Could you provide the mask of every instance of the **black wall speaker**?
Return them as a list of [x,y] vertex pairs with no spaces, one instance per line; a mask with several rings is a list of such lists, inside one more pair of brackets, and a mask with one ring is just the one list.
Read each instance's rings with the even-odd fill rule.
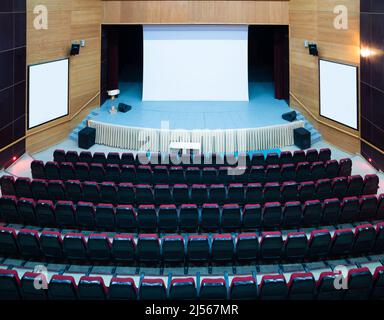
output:
[[78,147],[84,149],[88,149],[94,145],[95,143],[96,129],[94,128],[86,127],[79,131],[78,136]]
[[297,115],[296,111],[292,111],[290,112],[284,113],[282,116],[283,119],[287,121],[292,122],[296,120],[297,116]]
[[72,56],[78,55],[80,51],[80,44],[72,44],[70,54]]
[[294,129],[294,144],[301,149],[307,149],[311,147],[311,136],[310,132],[306,129],[302,127],[300,128]]
[[132,106],[124,104],[125,103],[119,103],[118,107],[118,111],[124,113],[125,113],[131,110],[132,108]]
[[318,51],[317,44],[309,44],[308,49],[309,47],[309,54],[314,56],[318,56]]

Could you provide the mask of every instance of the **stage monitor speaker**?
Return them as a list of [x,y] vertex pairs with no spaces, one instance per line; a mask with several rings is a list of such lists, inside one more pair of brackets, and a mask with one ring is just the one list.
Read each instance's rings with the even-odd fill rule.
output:
[[287,121],[292,122],[296,120],[297,115],[296,111],[292,111],[290,112],[284,113],[282,116],[283,119]]
[[306,129],[302,127],[300,128],[294,129],[294,144],[301,149],[307,149],[311,147],[311,136],[310,132]]
[[86,127],[79,131],[78,136],[78,147],[84,149],[88,149],[94,145],[95,144],[96,130],[95,128],[87,127]]
[[78,55],[80,51],[80,44],[72,44],[70,54],[72,56]]
[[125,113],[131,110],[132,108],[132,106],[124,104],[125,103],[119,103],[118,107],[118,111],[124,113]]
[[314,56],[318,56],[318,51],[317,44],[309,44],[308,49],[309,47],[309,54]]

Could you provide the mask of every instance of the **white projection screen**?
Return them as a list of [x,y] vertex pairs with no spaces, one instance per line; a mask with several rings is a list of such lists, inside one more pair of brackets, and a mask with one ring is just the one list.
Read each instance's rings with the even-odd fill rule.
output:
[[69,60],[66,59],[29,66],[28,105],[28,128],[30,129],[61,117],[68,115],[68,99],[69,77]]
[[320,115],[357,130],[358,128],[358,87],[357,83],[358,75],[358,71],[356,66],[337,63],[331,61],[319,60],[320,78]]
[[248,26],[200,25],[144,25],[143,94],[143,101],[248,101]]

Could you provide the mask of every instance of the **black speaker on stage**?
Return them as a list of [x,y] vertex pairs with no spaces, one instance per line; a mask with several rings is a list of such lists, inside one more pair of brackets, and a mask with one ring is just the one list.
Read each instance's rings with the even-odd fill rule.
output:
[[80,44],[72,44],[70,54],[72,56],[78,55],[80,51]]
[[311,136],[310,132],[306,129],[302,127],[295,129],[294,130],[294,144],[301,149],[307,149],[311,147]]
[[96,129],[94,128],[86,127],[79,131],[78,136],[78,147],[84,149],[88,149],[94,145],[95,143]]
[[125,103],[119,103],[118,107],[118,111],[124,113],[125,113],[131,110],[132,108],[132,106],[124,104]]
[[292,122],[296,120],[297,115],[296,111],[292,111],[290,112],[284,113],[282,116],[283,119],[287,121]]

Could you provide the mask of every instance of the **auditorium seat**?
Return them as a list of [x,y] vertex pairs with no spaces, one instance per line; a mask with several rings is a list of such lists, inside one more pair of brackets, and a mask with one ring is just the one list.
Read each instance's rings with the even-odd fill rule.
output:
[[379,184],[379,177],[375,174],[369,174],[364,177],[364,184],[362,193],[365,195],[372,195],[377,193]]
[[82,233],[77,233],[69,232],[64,235],[63,242],[63,248],[64,252],[69,259],[76,260],[83,260],[87,259],[87,246],[85,238]]
[[290,278],[288,285],[288,300],[313,300],[315,296],[316,288],[316,283],[314,277],[311,273],[293,273]]
[[182,204],[180,208],[179,218],[180,220],[180,229],[184,231],[188,231],[197,230],[199,225],[199,216],[198,209],[196,204]]
[[200,287],[199,295],[200,299],[207,300],[226,300],[228,295],[225,279],[221,278],[205,278],[201,280]]
[[282,300],[286,299],[288,293],[288,289],[286,281],[283,275],[264,275],[261,280],[259,287],[259,296],[261,300]]
[[52,161],[48,161],[45,165],[45,168],[44,168],[46,179],[52,180],[56,180],[60,179],[60,171],[59,167],[57,163]]
[[60,179],[65,180],[74,180],[76,177],[75,169],[73,164],[70,162],[61,162],[63,163],[59,163]]
[[169,185],[159,184],[157,185],[155,185],[153,189],[155,202],[158,206],[159,205],[163,203],[167,204],[171,204],[173,201],[172,196],[171,189]]
[[54,209],[54,213],[56,220],[57,225],[62,228],[67,227],[72,227],[77,225],[77,224],[76,220],[77,216],[75,213],[75,209],[72,201],[63,201],[63,200],[57,202]]
[[76,176],[76,179],[80,181],[88,181],[90,178],[90,174],[89,176],[90,171],[89,164],[88,164],[85,162],[78,162],[74,164],[74,168]]
[[304,232],[289,232],[285,241],[285,255],[287,259],[292,259],[290,260],[299,259],[303,259],[305,256],[307,252],[308,241],[307,240],[306,233]]
[[40,284],[41,282],[41,286],[47,285],[48,281],[46,275],[38,273],[32,272],[25,272],[20,281],[23,300],[47,300],[47,290],[37,290],[35,284],[38,280]]
[[168,205],[160,205],[158,213],[158,226],[159,232],[162,231],[177,231],[179,223],[177,210],[175,205],[171,204],[166,204]]
[[44,162],[40,160],[33,160],[31,163],[31,170],[32,176],[36,179],[44,179],[46,178]]
[[35,211],[36,209],[36,217],[39,225],[44,226],[55,226],[56,224],[56,220],[54,206],[52,201],[48,200],[38,200],[36,204]]
[[[200,184],[193,184],[191,188],[191,194],[190,192],[191,202],[194,203],[198,204],[200,205],[208,201],[208,190],[206,185]],[[183,199],[183,202],[188,202],[188,197],[187,199]]]
[[137,244],[137,257],[139,262],[150,263],[155,263],[159,262],[160,258],[160,243],[159,238],[157,234],[139,234]]
[[371,291],[372,281],[372,275],[367,267],[362,267],[364,268],[360,268],[349,270],[347,278],[348,284],[348,290],[345,291],[344,300],[367,300]]
[[167,296],[165,284],[163,280],[159,278],[143,278],[140,284],[139,294],[139,298],[142,300],[166,300]]
[[332,239],[332,247],[331,251],[332,255],[347,255],[350,251],[352,247],[354,238],[354,235],[352,230],[348,228],[343,228],[345,229],[339,229],[334,232]]
[[241,213],[241,209],[238,204],[227,204],[222,207],[221,224],[222,228],[226,230],[232,229],[237,230],[241,228],[242,220]]
[[111,249],[111,243],[106,233],[91,233],[88,237],[87,243],[88,253],[89,258],[93,260],[100,260],[107,261],[110,259]]
[[283,240],[282,235],[280,232],[276,231],[274,232],[264,232],[262,233],[262,237],[260,243],[260,249],[261,257],[264,259],[277,259],[281,257],[282,250],[283,246]]
[[188,235],[187,246],[187,258],[189,262],[193,262],[197,261],[208,262],[210,258],[210,249],[209,240],[207,235],[190,235],[189,237]]
[[192,277],[183,277],[179,278],[175,278],[171,280],[169,291],[169,299],[172,300],[192,300],[197,299],[197,291],[195,281],[196,280]]
[[56,231],[43,231],[40,235],[40,242],[41,248],[44,253],[45,256],[50,258],[59,259],[63,258],[63,241],[61,235],[61,233]]
[[66,196],[65,187],[62,181],[60,180],[49,180],[48,183],[48,192],[51,200],[56,200],[54,201],[62,200],[66,200]]
[[[19,213],[19,216],[22,222],[26,225],[36,225],[37,223],[36,214],[35,207],[36,209],[36,204],[34,200],[32,199],[24,198],[20,198],[17,203],[17,209]],[[12,217],[16,217],[16,213],[15,215]]]
[[133,236],[128,234],[117,234],[113,236],[112,249],[112,253],[115,260],[120,261],[131,261],[131,262],[135,260],[136,244],[135,244]]
[[321,216],[322,208],[320,200],[309,200],[304,203],[304,204],[302,220],[302,224],[308,226],[313,225],[317,225],[319,224],[321,220]]
[[180,235],[167,235],[162,238],[162,254],[163,260],[165,263],[170,262],[179,262],[179,263],[183,262],[185,257],[184,244],[184,238]]
[[138,225],[136,212],[132,206],[130,205],[118,205],[116,208],[115,214],[115,218],[116,228],[118,229],[132,231],[136,230]]
[[42,179],[33,179],[30,186],[32,194],[33,195],[32,198],[37,199],[49,199],[48,186],[46,180]]
[[236,251],[237,259],[240,261],[248,260],[250,261],[254,260],[258,257],[259,247],[259,241],[256,233],[243,233],[237,235],[236,247]]
[[95,227],[101,230],[114,230],[115,228],[115,213],[113,205],[111,204],[109,204],[101,203],[96,206],[95,215]]
[[281,151],[279,161],[280,164],[293,164],[293,157],[291,152],[289,151]]
[[91,152],[87,151],[81,151],[79,155],[79,157],[78,161],[81,162],[88,163],[92,163],[93,161],[93,156]]
[[77,292],[78,294],[78,288],[74,279],[72,276],[60,275],[56,274],[51,277],[48,288],[48,296],[50,300],[78,300]]
[[53,160],[58,163],[67,161],[66,158],[66,154],[65,150],[60,149],[56,149],[53,153]]
[[331,240],[331,235],[327,229],[323,229],[319,230],[315,230],[311,231],[311,232],[308,244],[308,252],[309,256],[314,257],[322,257],[327,256],[330,250],[331,244],[332,238]]
[[287,227],[296,226],[300,224],[302,216],[302,210],[301,203],[298,201],[288,201],[290,202],[286,202],[283,208],[283,225]]
[[78,290],[79,298],[83,300],[104,300],[107,298],[108,292],[103,279],[101,276],[82,276],[79,281],[78,286]]
[[359,201],[360,205],[359,212],[359,220],[369,220],[373,219],[376,215],[378,206],[378,200],[376,196],[372,194],[373,195],[364,195],[360,197]]
[[204,230],[215,230],[220,224],[220,215],[221,217],[219,205],[215,204],[203,204],[201,212],[201,228]]
[[185,181],[184,171],[182,166],[171,166],[169,169],[169,182],[172,184],[184,183]]
[[343,222],[352,222],[356,220],[358,216],[359,212],[359,201],[357,197],[344,197],[341,204],[340,217],[340,221]]
[[329,160],[325,162],[325,168],[326,176],[331,179],[336,178],[338,175],[340,167],[339,168],[339,163],[335,160]]
[[116,277],[113,277],[109,285],[108,289],[109,299],[112,300],[137,300],[138,296],[138,288],[137,288],[133,279],[129,277],[120,278]]
[[17,178],[14,184],[15,189],[16,193],[17,196],[20,197],[33,198],[32,192],[30,186],[31,183],[29,178],[26,178],[20,177],[18,178]]
[[89,167],[89,178],[91,181],[95,181],[100,183],[104,181],[105,181],[105,169],[102,163],[91,163]]
[[95,225],[95,208],[92,203],[88,202],[84,202],[82,201],[78,203],[76,208],[77,222],[80,227],[83,227],[89,229],[93,229]]
[[17,198],[14,196],[4,196],[0,198],[0,216],[2,220],[12,223],[13,222],[18,222],[22,219],[21,218],[18,211],[17,204]]
[[274,228],[278,227],[281,223],[282,219],[282,208],[280,203],[278,202],[268,202],[264,204],[262,215],[263,222],[263,226],[267,227],[268,228]]
[[209,195],[209,199],[216,203],[222,204],[226,202],[226,189],[224,185],[222,184],[214,184],[210,186]]
[[65,157],[65,161],[70,162],[78,162],[79,160],[79,156],[77,152],[78,151],[73,151],[69,150],[71,151],[67,151]]
[[105,168],[105,180],[107,181],[111,181],[115,183],[119,183],[121,178],[121,173],[120,166],[116,164],[108,164]]
[[39,235],[37,230],[27,229],[20,229],[17,235],[17,241],[19,246],[20,252],[23,256],[32,257],[39,257],[41,254],[40,244],[40,240]]
[[230,299],[233,300],[256,300],[258,296],[256,280],[251,276],[237,276],[232,279],[232,281],[230,287]]
[[[159,165],[158,165],[153,168],[153,182],[157,184],[167,184],[171,181],[170,180],[169,174],[167,166]],[[126,181],[128,180],[123,180]]]
[[215,234],[212,238],[212,261],[216,262],[219,261],[232,261],[234,254],[234,243],[231,234]]

